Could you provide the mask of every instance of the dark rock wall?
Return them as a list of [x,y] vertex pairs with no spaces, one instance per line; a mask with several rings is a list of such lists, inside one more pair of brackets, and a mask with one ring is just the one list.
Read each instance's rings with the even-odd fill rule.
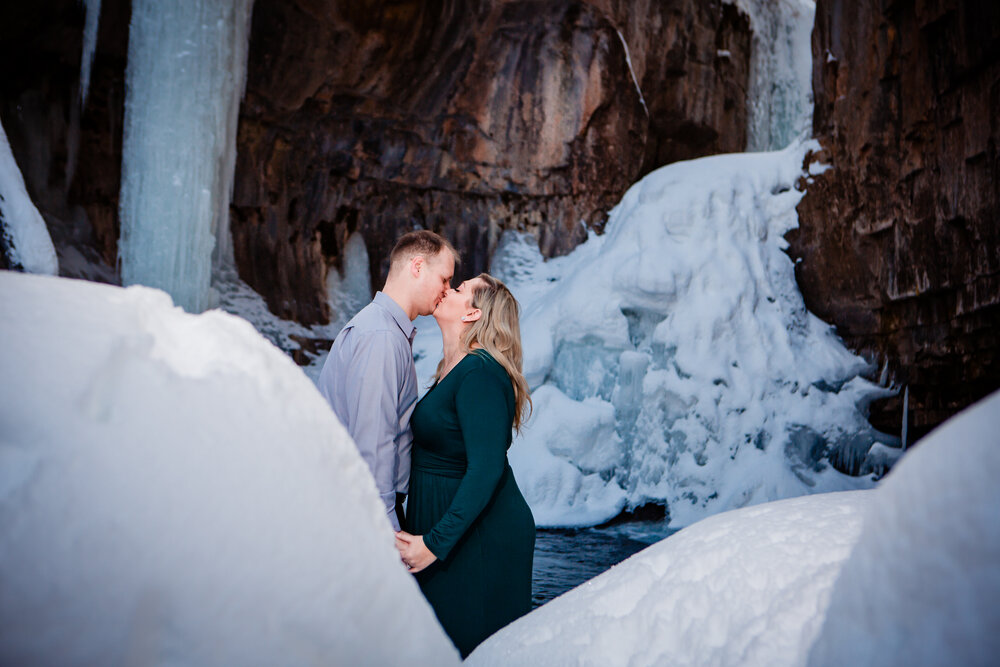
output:
[[[601,228],[607,212],[641,173],[671,161],[744,148],[750,35],[747,19],[719,1],[606,2],[481,0],[477,2],[257,0],[254,10],[247,92],[241,115],[232,225],[235,255],[240,275],[265,297],[274,312],[307,323],[328,321],[324,281],[351,232],[361,231],[368,247],[373,285],[380,286],[387,269],[387,255],[398,235],[418,226],[446,235],[464,255],[460,278],[485,270],[501,231],[512,228],[534,232],[545,255],[566,253],[585,237],[586,227]],[[633,68],[646,100],[642,100],[631,75],[619,30],[629,44]]]
[[[848,345],[882,364],[887,362],[893,379],[910,387],[911,432],[919,435],[962,408],[1000,386],[1000,68],[1000,4],[991,0],[902,0],[876,3],[857,0],[818,0],[813,38],[814,132],[825,150],[815,158],[835,167],[814,179],[799,207],[800,229],[790,236],[793,255],[802,259],[796,273],[808,308],[835,326]],[[901,397],[873,406],[872,421],[883,430],[899,431],[902,410]]]
[[[79,94],[84,8],[78,0],[50,0],[44,3],[14,2],[0,4],[0,98],[0,115],[30,196],[48,222],[55,242],[91,245],[111,267],[116,261],[125,68],[130,12],[130,0],[104,0],[87,102],[81,108]],[[72,221],[85,217],[91,221],[91,229],[77,229]],[[82,233],[87,239],[63,239],[59,235]]]

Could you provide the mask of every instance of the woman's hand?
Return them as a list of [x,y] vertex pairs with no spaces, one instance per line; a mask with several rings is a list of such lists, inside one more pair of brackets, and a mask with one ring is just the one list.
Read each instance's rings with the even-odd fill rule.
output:
[[402,561],[410,573],[418,573],[433,563],[438,558],[425,546],[422,535],[415,536],[400,530],[396,534],[396,547],[400,552]]

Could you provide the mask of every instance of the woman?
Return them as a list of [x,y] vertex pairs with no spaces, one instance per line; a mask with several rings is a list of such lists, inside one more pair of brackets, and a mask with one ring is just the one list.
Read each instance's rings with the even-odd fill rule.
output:
[[448,292],[433,313],[443,334],[444,356],[437,369],[434,385],[415,408],[410,421],[414,437],[406,524],[409,531],[397,533],[397,544],[404,562],[417,579],[443,627],[464,658],[490,634],[531,610],[531,578],[535,528],[531,512],[518,488],[506,458],[514,428],[520,428],[531,396],[521,370],[522,361],[517,302],[503,283],[484,273]]

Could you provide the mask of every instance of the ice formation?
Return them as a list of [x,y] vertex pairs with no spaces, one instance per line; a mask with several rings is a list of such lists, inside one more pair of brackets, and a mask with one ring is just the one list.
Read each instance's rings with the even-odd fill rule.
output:
[[415,664],[458,664],[458,657],[409,574],[401,566],[370,475],[346,433],[315,388],[290,359],[261,338],[246,321],[217,311],[194,317],[173,306],[165,293],[144,287],[120,288],[73,280],[0,272],[3,395],[0,401],[0,622],[0,664],[398,664],[402,655]]
[[101,8],[101,0],[83,0],[86,10],[81,60],[80,101],[81,106],[85,105],[89,90],[89,86],[93,60],[96,49]]
[[58,274],[58,264],[56,252],[44,220],[32,202],[26,190],[24,179],[14,157],[2,124],[0,124],[0,245],[12,268],[28,272],[54,275]]
[[[570,255],[543,262],[532,239],[509,234],[502,239],[491,270],[508,283],[521,303],[526,375],[535,393],[546,393],[509,454],[516,477],[540,525],[586,525],[611,518],[625,506],[665,502],[673,526],[685,526],[712,513],[801,494],[871,487],[871,478],[844,475],[829,464],[832,457],[844,469],[859,465],[875,440],[892,441],[872,431],[865,418],[866,403],[888,391],[860,377],[869,365],[844,347],[830,327],[804,309],[783,235],[797,225],[796,205],[803,193],[796,188],[805,152],[817,144],[797,142],[780,152],[716,156],[670,165],[653,172],[629,190],[610,216],[604,236],[592,236]],[[580,418],[598,430],[599,436],[572,435]]]
[[810,126],[813,106],[811,79],[812,75],[811,38],[815,12],[814,0],[726,0],[747,14],[750,20],[752,34],[748,97],[748,119],[747,150],[755,152],[783,149]]
[[1000,391],[940,426],[908,452],[877,490],[877,501],[870,504],[860,536],[835,585],[822,631],[808,658],[810,665],[992,665],[1000,652],[1000,500]]
[[161,287],[188,311],[200,311],[215,304],[211,289],[212,267],[230,261],[229,213],[234,169],[238,110],[245,83],[251,0],[200,0],[194,3],[177,0],[135,0],[132,9],[126,77],[126,94],[120,207],[122,230],[119,248],[123,283]]
[[358,312],[371,301],[372,296],[369,259],[363,235],[359,232],[355,232],[347,239],[342,256],[342,270],[330,266],[327,275],[327,288],[328,300],[332,314],[332,320],[328,327],[332,338]]
[[1000,517],[1000,487],[995,483],[1000,473],[1000,395],[999,391],[928,435],[875,490],[811,495],[715,515],[676,533],[504,628],[483,643],[467,660],[468,665],[816,665],[992,665],[1000,651]]

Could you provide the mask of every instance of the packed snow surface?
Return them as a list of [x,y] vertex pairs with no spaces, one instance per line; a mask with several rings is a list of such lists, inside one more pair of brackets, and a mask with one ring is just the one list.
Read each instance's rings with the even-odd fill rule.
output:
[[58,271],[58,263],[55,249],[44,220],[32,202],[27,192],[24,179],[14,157],[4,129],[0,124],[0,244],[12,267],[32,273],[56,275]]
[[591,525],[613,517],[626,507],[654,502],[667,504],[671,525],[678,528],[720,511],[808,493],[871,488],[871,477],[851,477],[831,467],[831,459],[860,470],[871,444],[892,439],[872,430],[865,416],[868,401],[889,391],[862,378],[869,365],[844,347],[830,327],[805,310],[783,236],[797,225],[798,182],[806,152],[817,144],[799,142],[779,152],[716,156],[670,165],[655,171],[633,186],[611,213],[604,235],[591,237],[568,256],[543,261],[532,238],[509,233],[502,238],[491,271],[509,284],[522,306],[521,328],[527,377],[536,403],[535,411],[509,452],[515,475],[540,526]]
[[992,665],[1000,651],[1000,486],[1000,395],[999,391],[934,431],[913,449],[875,490],[811,495],[737,510],[707,518],[644,550],[605,573],[528,614],[489,638],[466,661],[471,665],[843,665]]
[[603,666],[628,665],[802,665],[822,622],[822,614],[838,571],[860,531],[862,514],[873,492],[859,491],[801,497],[712,516],[642,551],[603,574],[539,608],[493,635],[466,660],[468,665],[586,665]]
[[216,304],[216,296],[211,290],[212,267],[231,262],[231,240],[228,223],[235,159],[238,112],[244,89],[252,0],[135,0],[132,5],[127,64],[120,212],[123,227],[119,246],[123,284],[144,284],[164,289],[183,307],[195,313]]
[[307,377],[244,320],[216,311],[194,317],[173,306],[165,293],[144,287],[124,288],[0,271],[2,396],[0,415],[0,664],[399,664],[402,655],[415,664],[456,664],[458,657],[409,574],[401,566],[371,476],[342,426]]
[[836,583],[823,629],[811,653],[810,665],[996,665],[1000,650],[1000,420],[1000,391],[938,428],[907,453],[880,486],[865,519],[864,528]]

